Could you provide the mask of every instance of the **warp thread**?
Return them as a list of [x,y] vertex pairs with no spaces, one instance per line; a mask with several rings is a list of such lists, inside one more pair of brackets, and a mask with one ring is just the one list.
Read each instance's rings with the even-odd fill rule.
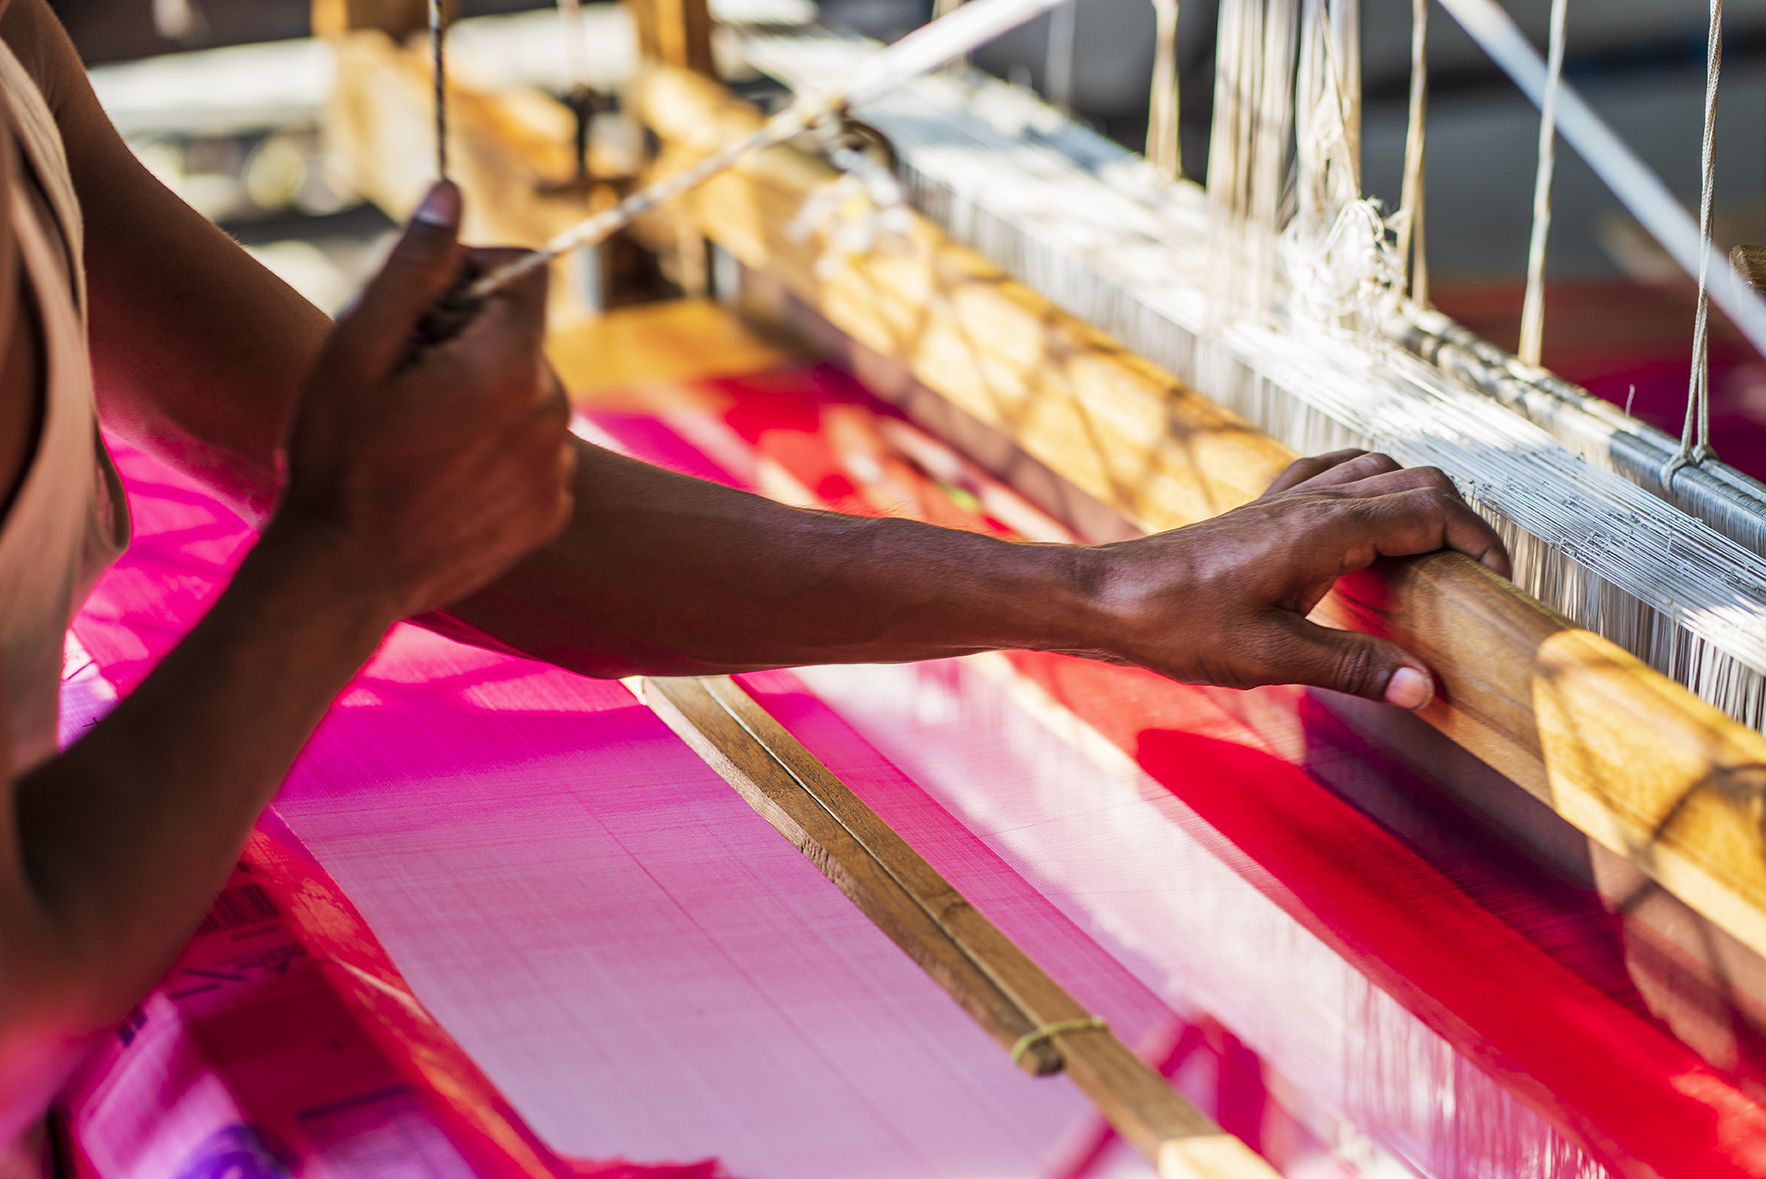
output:
[[1023,1054],[1036,1045],[1057,1035],[1085,1031],[1109,1031],[1108,1021],[1100,1017],[1092,1016],[1053,1022],[1040,1026],[1018,1038],[1010,1050],[1010,1059],[1014,1065],[1018,1065]]
[[1712,246],[1712,213],[1715,173],[1715,130],[1721,55],[1722,0],[1711,0],[1708,39],[1708,61],[1702,144],[1702,174],[1698,287],[1687,408],[1679,450],[1664,464],[1662,483],[1671,489],[1674,474],[1685,465],[1700,464],[1717,457],[1709,444],[1708,292],[1709,262]]
[[1551,214],[1551,191],[1555,161],[1557,95],[1561,82],[1565,44],[1567,0],[1552,0],[1547,78],[1540,103],[1541,114],[1527,280],[1517,356],[1524,362],[1537,367],[1541,358],[1544,308],[1544,269]]

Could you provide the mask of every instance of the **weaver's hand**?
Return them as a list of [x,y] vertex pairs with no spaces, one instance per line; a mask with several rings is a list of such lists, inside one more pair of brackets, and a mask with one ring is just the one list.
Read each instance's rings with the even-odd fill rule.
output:
[[1111,654],[1187,682],[1243,687],[1275,683],[1299,683],[1325,687],[1410,708],[1421,708],[1433,697],[1432,677],[1422,662],[1387,640],[1318,626],[1305,618],[1341,575],[1365,567],[1379,556],[1410,555],[1447,547],[1462,551],[1504,577],[1510,572],[1507,553],[1493,529],[1467,505],[1444,474],[1435,468],[1402,469],[1386,455],[1345,451],[1293,463],[1258,500],[1199,524],[1104,549],[1108,557],[1103,591],[1108,612],[1120,629]]
[[544,271],[491,296],[458,337],[412,352],[412,328],[465,266],[480,271],[502,260],[497,251],[467,251],[456,241],[461,199],[446,182],[433,189],[381,271],[334,330],[305,385],[288,447],[289,484],[267,538],[293,530],[309,545],[315,533],[341,548],[342,567],[355,586],[382,597],[395,619],[435,609],[471,593],[559,531],[570,517],[573,448],[568,433],[568,405],[541,352],[545,296]]

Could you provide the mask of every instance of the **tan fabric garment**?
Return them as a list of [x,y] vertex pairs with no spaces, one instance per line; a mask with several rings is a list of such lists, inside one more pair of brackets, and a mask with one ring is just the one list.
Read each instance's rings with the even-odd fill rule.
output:
[[127,539],[126,507],[120,484],[98,437],[85,325],[81,218],[60,135],[48,106],[16,57],[0,42],[0,93],[23,153],[59,223],[59,237],[43,223],[22,179],[10,195],[10,210],[23,271],[31,282],[42,319],[46,365],[46,404],[43,431],[18,496],[0,527],[0,655],[11,722],[12,768],[17,773],[54,753],[63,643],[67,625],[102,570],[122,551]]
[[[72,616],[104,568],[121,552],[127,541],[126,503],[120,483],[99,441],[86,335],[81,217],[59,130],[40,92],[11,51],[0,42],[0,97],[22,154],[58,225],[46,227],[23,176],[8,197],[22,272],[31,284],[42,323],[45,382],[44,426],[17,497],[0,527],[0,662],[9,711],[12,769],[16,774],[55,753],[64,635]],[[47,1043],[0,1062],[0,1176],[21,1179],[42,1167],[42,1111],[84,1049],[80,1044]]]

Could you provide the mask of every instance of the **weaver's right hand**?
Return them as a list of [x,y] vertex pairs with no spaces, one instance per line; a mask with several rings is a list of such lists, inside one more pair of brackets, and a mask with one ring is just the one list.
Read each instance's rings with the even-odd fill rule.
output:
[[411,354],[414,325],[468,263],[481,270],[507,258],[509,252],[467,251],[457,241],[461,204],[457,189],[445,182],[433,188],[381,270],[354,307],[340,319],[305,384],[287,447],[288,480],[277,516],[266,536],[290,529],[338,548],[345,576],[400,618],[441,607],[480,588],[533,548],[555,536],[571,516],[573,457],[565,398],[541,351],[545,317],[545,274],[541,270],[492,295],[459,336]]

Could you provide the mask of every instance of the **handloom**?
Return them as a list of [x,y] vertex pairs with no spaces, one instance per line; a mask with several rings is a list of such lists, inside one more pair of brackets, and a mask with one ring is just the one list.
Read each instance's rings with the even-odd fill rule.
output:
[[[788,675],[703,690],[731,720],[758,701],[855,793],[879,751],[1060,905],[1168,1003],[1186,1000],[1256,1038],[1325,1105],[1424,1174],[1755,1174],[1759,1110],[1737,1085],[1757,1064],[1747,1047],[1715,1048],[1681,1020],[1667,1036],[1626,1008],[1625,986],[1462,877],[1403,850],[1402,823],[1356,794],[1378,823],[1329,802],[1317,783],[1381,755],[1353,734],[1372,730],[1395,751],[1428,738],[1268,692],[1234,702],[1052,658],[992,656],[933,670],[819,669]],[[1639,489],[1594,470],[1485,398],[1490,392],[1611,451],[1643,432],[1418,309],[1394,318],[1388,293],[1402,278],[1368,283],[1338,227],[1375,224],[1358,191],[1352,5],[1226,5],[1211,194],[1150,184],[1126,156],[1007,88],[942,73],[860,111],[894,146],[914,204],[1056,302],[1306,450],[1367,438],[1407,460],[1443,464],[1516,540],[1530,589],[1757,726],[1760,569],[1741,524],[1692,496],[1721,537]],[[740,293],[823,337],[910,411],[984,442],[990,425],[1080,489],[1145,528],[1188,522],[1250,498],[1291,453],[1036,297],[922,221],[849,252],[789,232],[806,201],[835,174],[806,155],[773,151],[678,204],[688,220],[744,266]],[[1447,558],[1377,569],[1336,595],[1334,617],[1394,634],[1441,670],[1445,688],[1431,723],[1596,838],[1597,873],[1643,869],[1706,915],[1723,963],[1751,962],[1762,943],[1758,795],[1750,783],[1766,746],[1597,639]],[[769,453],[766,433],[734,440],[716,413],[663,412],[660,429],[604,414],[582,424],[592,439],[650,459],[839,510],[889,510],[907,460],[974,498],[1004,494],[937,443],[884,413],[869,428],[838,398],[820,409],[822,444],[859,498],[830,499],[798,450]],[[653,69],[630,95],[664,145],[659,171],[683,169],[753,132],[760,118],[699,77]],[[284,813],[372,918],[409,885],[363,878],[346,850],[361,816],[305,809],[297,787]],[[1635,985],[1709,997],[1700,969],[1644,910],[1671,900],[1636,883],[1626,933],[1658,956],[1655,975],[1626,959]],[[1030,796],[1004,789],[970,751],[982,727],[930,740],[952,708],[1004,718],[996,758],[1037,750],[1048,763]],[[749,59],[800,86],[844,69],[864,47],[823,37],[750,41]],[[1352,1037],[1373,1054],[1338,1058],[1283,1010],[1324,991],[1367,1005]],[[409,152],[375,151],[375,112],[352,109],[358,166],[394,212],[411,189]],[[1310,127],[1297,155],[1311,238],[1274,223],[1289,120]],[[1220,884],[1203,906],[1127,901],[1175,861]],[[413,987],[453,1034],[502,1008],[487,994],[462,1004],[432,972]],[[341,80],[399,100],[398,64],[367,46]],[[1674,489],[1743,487],[1748,482],[1702,462],[1673,474]],[[519,1069],[481,1032],[472,1053],[509,1093]],[[435,961],[406,920],[386,923],[399,962]],[[1054,946],[994,914],[993,922],[1058,976]],[[1146,1055],[1161,1052],[1106,1002],[1083,1001]],[[1738,1028],[1756,1026],[1746,983],[1716,1004]],[[1255,976],[1271,945],[1307,947],[1270,968],[1290,992]],[[455,121],[485,143],[488,105],[467,105]],[[933,861],[930,849],[874,794],[868,804]],[[1064,1057],[1102,1034],[1076,1030],[1050,1042]],[[1381,1084],[1380,1051],[1418,1061]],[[985,899],[947,862],[939,867],[984,912]],[[1236,1123],[1227,1127],[1267,1153],[1281,1149]],[[1328,832],[1348,868],[1308,842]],[[1283,62],[1299,63],[1296,116]],[[1265,810],[1249,822],[1221,791]],[[1392,350],[1369,331],[1409,344],[1421,359]],[[473,202],[471,151],[456,160]],[[1467,758],[1446,776],[1483,781]],[[1309,283],[1281,268],[1312,259]],[[1327,1001],[1312,1022],[1343,1018]],[[1168,1050],[1183,1063],[1187,1029]],[[1159,809],[1175,796],[1195,814]]]

